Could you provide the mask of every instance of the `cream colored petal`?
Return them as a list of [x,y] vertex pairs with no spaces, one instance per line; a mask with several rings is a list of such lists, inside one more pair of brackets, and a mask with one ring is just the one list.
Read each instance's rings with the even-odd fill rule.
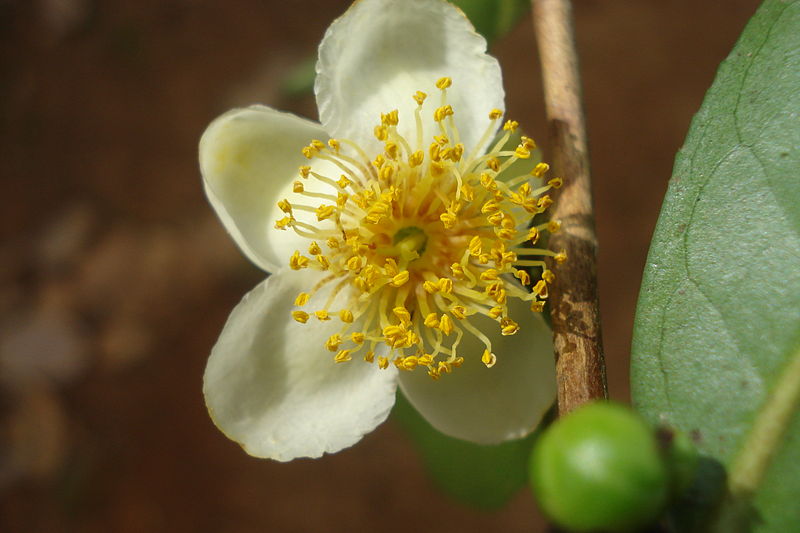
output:
[[459,9],[442,0],[360,0],[329,27],[320,46],[315,89],[322,124],[332,136],[353,139],[375,150],[378,146],[373,134],[373,127],[380,122],[380,114],[399,109],[399,130],[412,144],[416,144],[414,112],[417,105],[412,96],[418,89],[428,94],[423,113],[427,143],[439,130],[433,127],[433,110],[440,105],[441,94],[434,84],[441,77],[450,76],[454,82],[447,94],[447,101],[454,109],[454,119],[468,153],[484,133],[490,123],[488,114],[493,108],[504,109],[504,94],[499,63],[486,53],[486,43]]
[[[320,322],[313,318],[305,325],[292,320],[293,301],[299,292],[309,290],[321,277],[313,271],[294,271],[286,269],[278,271],[248,294],[232,312],[209,358],[204,377],[204,393],[209,412],[216,425],[230,438],[238,442],[250,455],[284,461],[300,457],[316,457],[351,446],[386,419],[394,403],[397,371],[394,367],[382,370],[355,357],[347,363],[333,363],[334,354],[324,348],[325,340],[343,326],[339,320]],[[302,309],[314,310],[322,307],[329,291],[324,289]]]
[[209,125],[201,139],[199,149],[200,166],[208,198],[226,228],[246,256],[257,265],[267,271],[274,271],[286,263],[289,256],[295,249],[304,249],[308,243],[290,230],[282,231],[274,229],[274,222],[284,215],[276,204],[280,200],[291,195],[293,181],[299,178],[298,167],[309,163],[300,150],[314,138],[326,141],[328,137],[319,124],[263,106],[252,107],[232,110],[220,116]]
[[556,387],[552,335],[540,315],[532,313],[524,302],[510,301],[511,315],[522,327],[516,335],[501,337],[497,323],[485,317],[477,318],[471,317],[470,321],[491,337],[497,360],[493,368],[488,368],[480,361],[484,346],[473,337],[466,337],[457,352],[466,359],[462,366],[434,381],[422,371],[400,372],[400,387],[410,402],[436,429],[450,436],[482,444],[493,444],[527,435],[534,429],[555,399]]

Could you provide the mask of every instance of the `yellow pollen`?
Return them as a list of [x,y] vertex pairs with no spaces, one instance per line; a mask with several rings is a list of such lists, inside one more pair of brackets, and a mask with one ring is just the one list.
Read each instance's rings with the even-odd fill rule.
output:
[[548,289],[546,281],[543,278],[534,285],[533,289],[533,293],[540,298],[545,299],[548,297]]
[[503,125],[503,130],[513,132],[519,127],[519,123],[517,121],[509,120]]
[[455,317],[459,319],[465,319],[467,315],[467,311],[465,307],[460,305],[456,305],[451,308],[451,314]]
[[409,280],[410,276],[409,271],[402,271],[393,277],[390,284],[394,287],[399,287],[405,284]]
[[342,343],[342,339],[339,334],[335,334],[330,336],[326,342],[325,346],[329,351],[336,352],[339,348],[340,344]]
[[353,350],[349,349],[343,349],[338,352],[333,360],[337,363],[341,363],[346,362],[351,360],[351,354]]
[[440,319],[438,329],[446,335],[450,335],[452,333],[454,326],[451,320],[448,315],[443,314]]
[[402,324],[406,325],[410,324],[411,318],[409,311],[403,307],[395,307],[393,310],[393,314],[400,320]]
[[381,114],[381,123],[386,126],[396,126],[399,121],[399,111],[395,109],[385,114]]
[[492,353],[487,349],[482,353],[481,361],[485,364],[487,368],[491,368],[495,365],[496,361],[496,357],[494,353]]
[[501,110],[497,109],[492,109],[488,115],[490,119],[494,120],[498,119],[502,117],[503,113]]
[[421,91],[416,91],[414,95],[413,96],[414,100],[416,101],[418,105],[422,106],[427,96],[427,94]]
[[400,365],[402,369],[410,371],[417,367],[419,361],[418,357],[414,356],[409,356],[402,359]]
[[528,149],[529,150],[533,150],[536,148],[536,144],[534,140],[526,136],[521,136],[521,145]]
[[378,359],[378,365],[380,369],[384,369],[388,368],[389,362],[388,358],[383,356],[379,356]]
[[541,211],[543,211],[547,209],[553,202],[550,196],[549,195],[545,195],[545,196],[540,197],[537,203],[537,208]]
[[295,299],[294,304],[295,306],[300,307],[304,306],[309,300],[310,296],[308,293],[302,292],[298,294],[298,295]]
[[384,125],[379,125],[374,127],[374,135],[377,139],[381,141],[385,141],[388,137],[388,128]]
[[279,201],[277,205],[281,210],[282,211],[286,213],[291,214],[292,210],[291,204],[286,199],[282,199],[284,200]]
[[339,313],[339,317],[341,321],[347,323],[351,323],[354,321],[354,317],[353,313],[349,310],[345,309],[342,309]]
[[287,216],[275,222],[275,226],[274,224],[275,229],[282,230],[286,230],[292,224],[293,220],[292,216]]
[[442,89],[442,90],[450,87],[452,83],[452,79],[448,77],[443,77],[436,81],[436,86],[438,89]]
[[558,220],[552,220],[547,223],[547,228],[550,233],[556,233],[560,231],[561,227],[561,222]]
[[549,170],[550,167],[547,163],[541,162],[537,164],[531,172],[532,175],[538,178],[543,177]]
[[440,122],[445,119],[445,118],[454,114],[453,108],[449,105],[445,105],[440,107],[436,109],[433,116],[436,122]]
[[292,312],[292,317],[298,322],[302,323],[306,323],[307,322],[309,318],[309,314],[303,311],[296,310]]
[[327,321],[331,319],[327,310],[319,310],[314,312],[314,314],[318,320],[323,321]]
[[508,336],[516,334],[520,329],[518,324],[512,319],[508,317],[506,317],[500,320],[501,330],[501,334],[504,336]]
[[335,213],[336,207],[332,205],[320,205],[316,210],[317,220],[321,221],[325,220],[329,218]]
[[430,354],[424,354],[418,357],[418,364],[424,366],[428,366],[432,364],[433,360],[433,356]]
[[293,255],[290,258],[289,264],[292,269],[297,270],[308,267],[309,263],[309,258],[301,255],[299,251],[295,251]]
[[424,321],[424,325],[430,328],[438,328],[439,324],[439,320],[437,315],[435,312],[431,312],[426,316]]
[[531,154],[529,149],[522,145],[519,145],[515,150],[515,156],[521,159],[527,159],[531,157]]

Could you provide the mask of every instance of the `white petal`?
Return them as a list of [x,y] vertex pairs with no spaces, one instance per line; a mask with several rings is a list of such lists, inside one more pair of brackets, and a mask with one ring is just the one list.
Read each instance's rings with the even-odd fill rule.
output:
[[[332,453],[352,445],[385,420],[394,403],[397,371],[392,367],[382,370],[355,357],[348,363],[334,364],[333,354],[324,348],[324,340],[341,328],[342,323],[336,319],[319,323],[314,317],[305,325],[297,323],[290,316],[295,296],[301,291],[310,289],[320,278],[315,272],[286,270],[278,271],[248,294],[233,311],[209,359],[204,376],[204,392],[207,406],[214,422],[228,437],[240,443],[250,455],[286,461],[299,457],[318,457],[325,453]],[[319,309],[328,294],[318,294],[303,309]]]
[[298,178],[298,167],[309,162],[301,153],[301,149],[313,139],[327,140],[328,136],[319,124],[263,106],[254,106],[244,109],[234,109],[220,116],[210,124],[202,136],[199,148],[201,169],[208,198],[228,231],[246,256],[263,270],[274,271],[284,264],[292,252],[308,245],[291,230],[283,231],[274,229],[274,223],[284,215],[276,205],[280,199],[291,196],[292,182]]
[[422,371],[400,372],[401,389],[413,406],[438,430],[448,435],[482,444],[491,444],[525,436],[534,429],[555,399],[556,387],[552,335],[540,315],[531,312],[526,304],[510,299],[510,314],[522,327],[514,336],[500,336],[498,324],[485,317],[471,317],[470,321],[491,338],[497,359],[496,365],[488,369],[480,360],[485,346],[467,333],[457,352],[466,359],[462,366],[434,381]]
[[419,89],[429,95],[423,110],[426,140],[440,131],[432,129],[433,110],[440,105],[440,91],[435,88],[435,82],[446,75],[454,80],[447,94],[448,103],[454,107],[454,118],[467,152],[476,144],[490,123],[488,114],[493,108],[504,109],[504,95],[500,68],[497,60],[486,54],[486,40],[481,37],[460,10],[441,0],[360,0],[329,27],[320,46],[315,89],[321,122],[333,137],[349,138],[373,149],[378,145],[372,134],[373,127],[380,122],[380,114],[396,109],[400,111],[399,130],[413,145],[416,141],[414,111],[417,105],[411,96]]

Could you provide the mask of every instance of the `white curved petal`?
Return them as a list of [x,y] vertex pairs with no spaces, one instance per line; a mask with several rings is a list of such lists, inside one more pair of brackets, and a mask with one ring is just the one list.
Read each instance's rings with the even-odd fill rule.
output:
[[484,347],[482,343],[473,337],[466,338],[457,351],[466,359],[462,366],[434,381],[423,372],[400,372],[400,388],[413,406],[438,430],[448,435],[482,444],[492,444],[527,435],[534,429],[555,399],[556,383],[552,334],[540,316],[531,312],[526,304],[510,301],[510,314],[522,327],[514,336],[500,336],[498,324],[485,317],[469,319],[491,338],[497,359],[496,365],[488,369],[480,360]]
[[[204,393],[209,412],[216,425],[230,438],[240,443],[247,452],[254,456],[286,461],[299,457],[318,457],[325,453],[332,453],[352,445],[385,420],[394,403],[396,384],[396,368],[381,370],[354,357],[349,363],[333,363],[333,354],[324,348],[325,339],[342,327],[338,320],[319,322],[313,318],[305,325],[295,322],[290,315],[295,295],[313,286],[321,278],[317,273],[284,269],[274,274],[248,294],[232,312],[209,359],[204,376]],[[318,309],[327,294],[321,294],[306,305],[311,309]]]
[[288,256],[296,249],[303,249],[307,244],[292,231],[274,230],[274,222],[284,216],[275,203],[291,194],[292,182],[298,178],[298,166],[309,163],[300,150],[314,138],[326,141],[328,137],[319,124],[263,106],[253,106],[248,108],[231,110],[214,120],[206,129],[200,141],[199,152],[200,166],[208,198],[227,230],[246,256],[257,265],[267,271],[274,271],[286,263]]
[[429,95],[423,110],[426,140],[439,131],[432,129],[433,110],[440,105],[440,91],[435,88],[435,82],[446,75],[453,79],[453,85],[448,91],[448,102],[455,110],[454,118],[468,153],[484,133],[490,122],[488,114],[493,108],[504,109],[504,94],[499,63],[486,53],[486,40],[481,37],[460,10],[441,0],[362,0],[353,4],[349,10],[329,27],[320,46],[315,89],[321,122],[333,137],[350,138],[373,149],[379,145],[372,135],[373,126],[379,123],[381,114],[397,108],[400,112],[399,130],[410,142],[416,143],[414,112],[417,105],[411,96],[419,89]]

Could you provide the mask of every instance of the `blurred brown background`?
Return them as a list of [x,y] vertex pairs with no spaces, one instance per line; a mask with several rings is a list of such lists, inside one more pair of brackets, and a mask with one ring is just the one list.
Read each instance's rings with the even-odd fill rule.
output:
[[[479,513],[450,500],[435,490],[406,436],[390,421],[352,449],[320,460],[280,464],[250,458],[212,426],[202,405],[201,380],[205,359],[231,308],[263,276],[234,249],[202,195],[195,148],[205,124],[230,106],[260,102],[315,118],[314,97],[284,96],[278,86],[290,68],[312,54],[328,23],[348,6],[347,0],[265,1],[143,0],[0,0],[0,126],[2,205],[0,212],[0,532],[166,532],[541,531],[543,527],[527,490],[499,513]],[[635,301],[648,246],[675,154],[716,70],[757,5],[757,0],[715,2],[636,0],[577,0],[576,15],[586,97],[601,253],[599,273],[611,397],[628,400],[627,365]],[[504,68],[509,114],[546,146],[540,79],[530,22],[526,20],[492,48]]]

